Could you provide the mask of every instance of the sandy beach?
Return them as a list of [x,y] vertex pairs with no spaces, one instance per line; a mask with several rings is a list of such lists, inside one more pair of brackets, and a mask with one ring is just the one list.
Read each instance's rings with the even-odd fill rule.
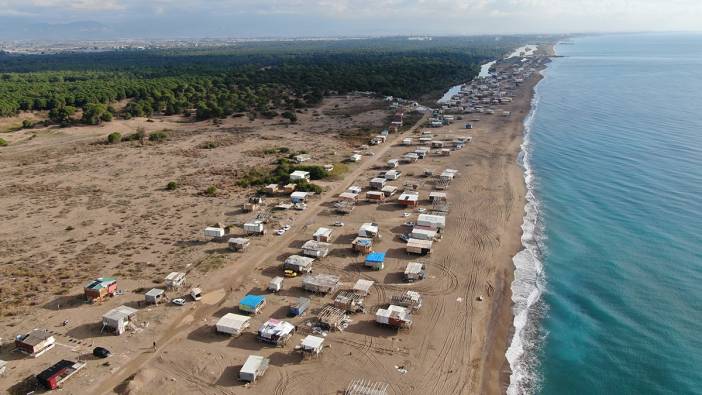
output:
[[[16,368],[0,379],[0,389],[4,390],[58,358],[89,354],[93,345],[106,345],[116,353],[107,364],[87,357],[88,367],[64,386],[64,393],[95,393],[330,394],[342,392],[353,378],[388,383],[388,393],[503,394],[510,373],[505,354],[512,333],[511,288],[514,255],[519,250],[525,191],[523,173],[517,162],[523,131],[523,121],[530,111],[533,88],[541,77],[536,73],[518,87],[511,103],[498,107],[512,115],[467,114],[474,129],[465,130],[463,120],[431,130],[436,141],[471,136],[473,142],[447,156],[432,155],[415,163],[401,165],[402,177],[391,184],[400,186],[408,182],[418,185],[422,207],[431,207],[427,200],[434,184],[422,175],[426,170],[458,169],[458,175],[447,190],[450,207],[445,232],[431,254],[420,258],[407,254],[399,234],[410,231],[402,223],[416,219],[416,211],[403,209],[394,198],[383,204],[360,202],[351,214],[339,217],[331,207],[337,195],[353,184],[364,187],[391,160],[409,151],[401,142],[404,137],[418,138],[422,122],[391,138],[338,178],[324,183],[325,193],[313,198],[305,211],[278,213],[274,223],[293,225],[282,237],[271,234],[255,239],[246,253],[230,253],[224,243],[208,242],[199,237],[203,227],[218,221],[237,224],[251,216],[238,209],[250,193],[232,183],[242,169],[266,160],[257,153],[276,145],[309,150],[317,163],[340,163],[353,149],[353,142],[325,132],[330,129],[382,123],[388,115],[373,102],[326,100],[319,116],[302,117],[298,126],[265,125],[265,121],[245,125],[236,120],[200,135],[196,124],[165,145],[125,151],[87,144],[106,130],[86,135],[78,131],[66,131],[45,145],[36,139],[10,149],[11,177],[2,179],[5,203],[14,210],[5,219],[18,228],[34,229],[29,244],[49,240],[38,258],[21,247],[21,236],[2,233],[3,248],[25,251],[7,259],[13,262],[35,258],[37,265],[53,261],[81,274],[57,281],[71,287],[67,294],[45,300],[51,284],[35,285],[38,303],[21,316],[3,317],[2,339],[40,325],[56,332],[59,344],[51,357],[40,362],[13,358]],[[285,279],[283,290],[273,295],[264,289],[271,278],[281,274],[281,260],[296,252],[318,227],[328,226],[342,220],[345,226],[334,229],[332,253],[315,264],[315,272],[339,275],[345,290],[362,278],[376,282],[365,302],[368,311],[352,315],[348,329],[326,333],[322,357],[303,361],[293,349],[310,330],[306,323],[332,296],[313,296],[309,314],[288,319],[286,306],[298,296],[308,296],[298,278]],[[204,299],[181,307],[166,305],[140,308],[140,330],[120,337],[99,334],[99,316],[112,307],[144,299],[138,291],[158,285],[157,279],[174,269],[189,269],[189,282],[204,289]],[[421,292],[424,302],[410,329],[397,331],[375,325],[374,312],[406,289]],[[267,305],[261,314],[252,318],[251,330],[236,339],[216,334],[212,326],[224,314],[237,311],[238,300],[249,293],[267,295]],[[126,294],[98,306],[75,302],[82,289],[81,277],[111,274],[121,273]],[[378,222],[382,237],[373,248],[387,253],[384,271],[371,271],[363,267],[362,258],[349,247],[361,223]],[[283,349],[256,342],[254,331],[270,317],[289,320],[299,331]],[[239,371],[248,354],[270,357],[271,365],[264,377],[249,386],[237,381]],[[428,277],[418,283],[404,283],[401,275],[408,261],[425,263]],[[161,190],[169,179],[183,180],[188,189],[174,198]],[[220,185],[221,195],[210,199],[196,194],[210,184]],[[228,143],[211,151],[192,148],[219,137]],[[334,104],[356,109],[352,120],[334,114]],[[39,199],[40,185],[56,194],[58,204]],[[81,176],[52,184],[52,177],[60,173]],[[78,160],[96,159],[96,167],[79,169]],[[124,192],[122,198],[110,199],[111,185]],[[67,156],[72,144],[80,144],[74,159]],[[87,189],[78,196],[68,196],[82,184]],[[4,347],[0,359],[9,359],[13,354]],[[52,249],[74,255],[52,257]],[[78,229],[68,237],[64,232],[69,225]],[[101,273],[106,264],[113,271]],[[14,277],[23,278],[18,268]]]

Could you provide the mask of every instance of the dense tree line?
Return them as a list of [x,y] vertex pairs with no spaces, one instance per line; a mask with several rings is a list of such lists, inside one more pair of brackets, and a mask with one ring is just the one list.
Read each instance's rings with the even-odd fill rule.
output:
[[[97,53],[67,53],[48,55],[19,55],[0,53],[0,116],[10,116],[20,111],[47,110],[52,121],[61,124],[69,123],[78,108],[83,112],[82,122],[92,124],[109,121],[115,116],[128,117],[158,114],[177,114],[194,115],[201,120],[245,112],[274,116],[282,112],[291,122],[295,120],[294,109],[317,104],[328,92],[373,91],[385,95],[414,98],[471,78],[477,74],[480,64],[534,38],[516,37],[444,38],[427,41],[415,41],[399,38],[390,39],[244,43],[237,46],[221,48],[165,50],[122,50]],[[130,102],[118,113],[112,104],[126,99]]]

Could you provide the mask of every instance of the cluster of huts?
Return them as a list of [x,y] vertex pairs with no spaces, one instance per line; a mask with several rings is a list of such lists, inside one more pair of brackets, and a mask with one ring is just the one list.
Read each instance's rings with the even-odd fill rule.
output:
[[[444,113],[463,114],[475,113],[496,114],[495,106],[511,103],[513,97],[518,86],[526,80],[533,74],[547,61],[547,57],[532,53],[518,57],[514,57],[498,60],[491,69],[491,73],[487,76],[476,78],[469,83],[462,86],[459,92],[450,99],[442,108]],[[501,111],[501,115],[506,116],[510,115],[509,111]]]

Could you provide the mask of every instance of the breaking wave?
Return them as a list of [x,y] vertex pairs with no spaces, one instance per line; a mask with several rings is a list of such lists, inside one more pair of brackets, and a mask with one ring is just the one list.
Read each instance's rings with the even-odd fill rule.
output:
[[535,179],[530,160],[531,141],[530,137],[532,124],[539,100],[538,83],[531,104],[531,110],[524,122],[524,138],[519,156],[519,162],[524,170],[525,182],[527,188],[525,210],[522,227],[522,240],[523,249],[512,258],[515,267],[514,278],[511,287],[512,293],[514,334],[510,345],[506,352],[506,357],[511,369],[510,381],[507,390],[508,395],[534,394],[538,387],[537,362],[537,353],[540,342],[540,332],[538,324],[546,309],[541,299],[545,284],[542,261],[544,244],[544,230],[540,214],[540,203],[535,192]]

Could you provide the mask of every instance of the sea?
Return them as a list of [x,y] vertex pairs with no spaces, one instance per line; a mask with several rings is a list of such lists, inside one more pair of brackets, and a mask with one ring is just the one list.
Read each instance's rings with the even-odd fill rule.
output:
[[515,334],[506,356],[512,369],[508,394],[702,394],[702,33],[650,33],[576,37],[556,46],[556,57],[542,73],[545,78],[537,85],[530,115],[525,120],[525,137],[521,157],[528,189],[523,228],[524,249],[514,259],[516,269],[513,290]]

